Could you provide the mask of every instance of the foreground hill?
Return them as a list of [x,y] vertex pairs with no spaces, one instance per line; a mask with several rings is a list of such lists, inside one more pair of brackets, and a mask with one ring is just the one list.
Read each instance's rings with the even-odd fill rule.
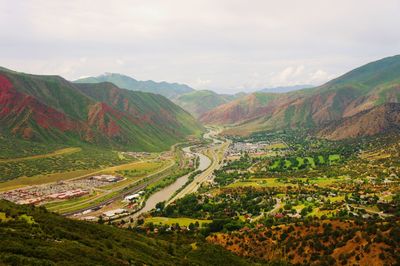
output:
[[291,127],[311,128],[352,116],[358,113],[389,102],[400,102],[400,56],[393,56],[365,65],[350,72],[319,87],[291,92],[283,94],[271,94],[255,93],[227,104],[220,106],[201,116],[201,121],[208,124],[222,124],[235,126],[229,131],[232,133],[245,134],[255,130],[270,130]]
[[196,90],[198,91],[193,91],[179,96],[173,101],[196,117],[198,117],[207,112],[221,105],[229,102],[237,98],[237,95],[232,95],[218,94],[212,91],[206,90]]
[[153,93],[162,95],[168,98],[172,99],[182,94],[187,93],[194,90],[190,87],[184,84],[161,82],[155,82],[151,80],[145,81],[139,81],[131,77],[115,73],[108,73],[95,77],[83,78],[75,81],[75,83],[93,83],[110,82],[121,88],[136,91],[140,91]]
[[70,144],[88,143],[110,147],[138,150],[146,150],[151,151],[167,149],[171,145],[190,135],[199,134],[202,128],[191,115],[161,95],[123,90],[111,84],[75,85],[58,76],[44,76],[24,74],[0,68],[0,120],[2,134],[40,142]]
[[169,241],[149,238],[128,230],[121,229],[106,225],[94,224],[66,219],[62,216],[47,212],[44,208],[36,208],[32,206],[19,206],[1,199],[0,207],[0,264],[9,265],[249,265],[246,261],[217,246],[200,242],[195,243],[196,248],[182,240],[171,235]]

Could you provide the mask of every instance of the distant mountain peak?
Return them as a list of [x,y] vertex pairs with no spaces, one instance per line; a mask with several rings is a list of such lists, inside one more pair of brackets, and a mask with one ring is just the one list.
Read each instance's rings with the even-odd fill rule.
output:
[[177,97],[182,94],[194,91],[192,88],[184,84],[173,83],[169,83],[164,81],[158,82],[152,80],[142,81],[137,80],[129,76],[117,73],[106,72],[96,77],[89,77],[76,80],[75,83],[93,83],[110,82],[121,88],[136,91],[140,91],[153,93],[162,95],[168,98],[173,99]]

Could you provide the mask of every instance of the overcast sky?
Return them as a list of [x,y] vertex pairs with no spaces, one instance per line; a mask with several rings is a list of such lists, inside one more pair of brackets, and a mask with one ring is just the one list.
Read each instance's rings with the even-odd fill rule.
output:
[[15,70],[39,74],[57,74],[71,80],[86,76],[98,75],[108,71],[129,75],[137,79],[185,83],[197,89],[211,89],[221,92],[234,92],[259,88],[300,84],[320,84],[362,64],[391,55],[400,54],[400,0],[259,0],[197,0],[158,0],[125,1],[113,0],[80,1],[32,0],[28,1],[0,0],[0,65]]

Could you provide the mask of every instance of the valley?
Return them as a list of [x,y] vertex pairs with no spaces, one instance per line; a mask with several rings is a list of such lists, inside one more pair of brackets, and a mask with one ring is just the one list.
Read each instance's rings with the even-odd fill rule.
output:
[[[106,254],[99,259],[106,265],[136,264],[227,265],[228,261],[235,265],[394,265],[400,260],[400,157],[399,94],[400,56],[394,56],[364,65],[321,86],[280,93],[260,92],[227,96],[209,91],[193,91],[183,84],[142,82],[126,76],[112,74],[70,82],[58,76],[37,76],[0,68],[0,233],[7,242],[0,244],[0,261],[46,261],[28,247],[19,245],[22,240],[32,237],[32,243],[41,247],[51,261],[68,261],[53,255],[52,250],[70,253],[80,260],[97,264],[96,254],[102,249]],[[94,257],[84,258],[75,252],[81,248]],[[70,232],[72,225],[84,231]],[[60,251],[65,243],[72,250]],[[144,256],[144,260],[133,257],[137,254]],[[100,238],[93,231],[102,232]]]
[[0,266],[361,266],[400,266],[400,33],[400,0],[305,1],[245,0],[96,1],[0,0]]
[[[174,230],[181,234],[202,235],[211,243],[220,245],[241,256],[266,261],[278,261],[295,264],[324,263],[338,264],[365,263],[373,261],[374,265],[382,265],[386,262],[394,263],[397,259],[399,223],[398,218],[400,189],[399,166],[399,140],[396,135],[382,139],[369,139],[362,142],[355,141],[342,143],[332,143],[304,135],[300,132],[279,133],[281,134],[258,133],[246,138],[231,138],[230,148],[226,151],[221,168],[214,170],[213,182],[198,189],[197,193],[189,194],[157,206],[153,211],[142,220],[132,221],[134,226],[146,231],[151,231],[156,235],[171,234]],[[340,239],[329,238],[336,234],[344,235]],[[120,222],[116,224],[130,225],[129,221]],[[361,247],[354,250],[358,243],[363,243]],[[275,168],[278,160],[280,169]],[[321,238],[320,243],[316,238]]]
[[[178,144],[172,147],[170,151],[161,153],[131,152],[120,152],[116,153],[119,159],[116,166],[109,166],[99,165],[101,169],[89,170],[82,175],[80,171],[65,172],[52,175],[48,178],[31,176],[28,181],[37,183],[26,184],[27,177],[20,177],[2,184],[0,197],[21,204],[31,204],[44,205],[47,209],[73,218],[96,221],[100,217],[107,219],[111,217],[104,217],[104,213],[112,211],[112,207],[124,213],[110,219],[120,218],[123,216],[136,217],[151,210],[160,202],[176,200],[189,193],[194,193],[205,182],[210,179],[211,175],[215,169],[220,166],[221,155],[227,147],[227,142],[214,146],[220,142],[209,136],[217,133],[211,130],[205,136],[204,143],[182,148],[182,144]],[[71,148],[56,151],[52,153],[6,160],[0,163],[17,163],[21,161],[34,161],[33,165],[42,165],[41,159],[45,158],[51,160],[58,158],[65,164],[65,159],[62,155],[83,151],[78,148]],[[133,200],[125,200],[128,195],[141,195]],[[87,161],[82,161],[82,166],[87,167]],[[44,183],[55,179],[56,182]],[[92,160],[96,158],[92,152]],[[63,170],[57,167],[53,170]],[[191,152],[192,148],[198,152]]]

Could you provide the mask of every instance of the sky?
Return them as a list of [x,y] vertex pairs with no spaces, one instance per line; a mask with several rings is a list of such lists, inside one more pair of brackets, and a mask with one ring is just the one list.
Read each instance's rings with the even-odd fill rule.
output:
[[51,0],[0,0],[0,65],[18,71],[37,74],[58,74],[71,81],[86,76],[96,76],[106,72],[126,74],[140,80],[149,80],[185,83],[196,89],[210,89],[218,92],[231,93],[271,87],[301,84],[319,85],[365,63],[400,53],[400,0],[394,0],[225,0],[158,0],[128,0],[65,1]]

